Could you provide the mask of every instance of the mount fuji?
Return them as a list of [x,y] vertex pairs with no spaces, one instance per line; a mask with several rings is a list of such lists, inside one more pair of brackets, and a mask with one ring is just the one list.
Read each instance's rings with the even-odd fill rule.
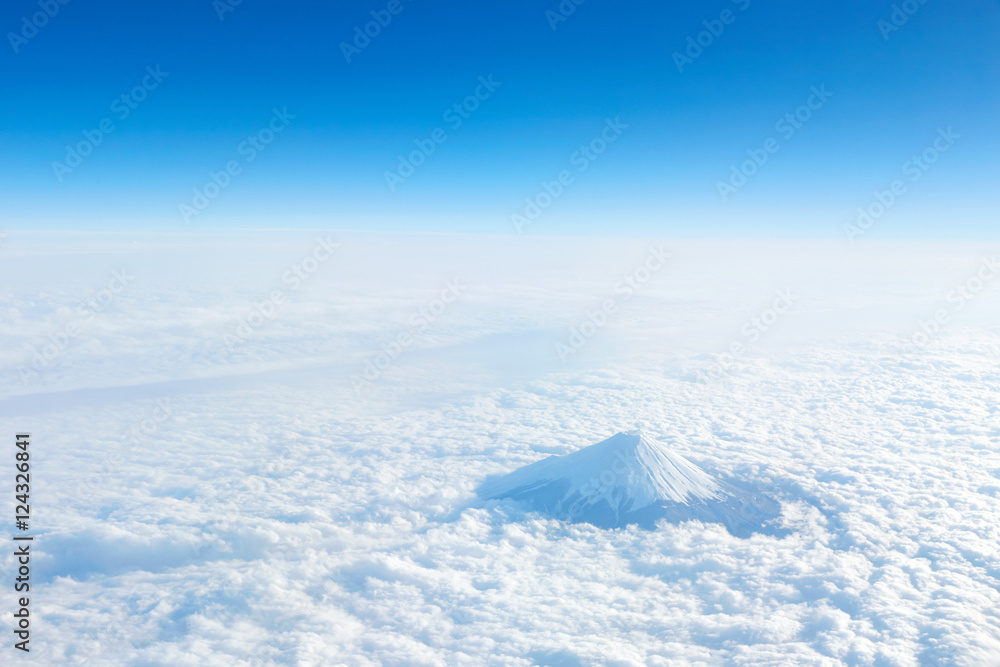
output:
[[775,500],[715,478],[694,464],[639,431],[619,433],[603,441],[566,455],[556,455],[523,467],[507,475],[486,480],[476,491],[482,499],[512,499],[553,518],[589,523],[606,529],[635,524],[651,530],[660,519],[673,523],[691,520],[722,523],[733,536],[744,537],[756,532],[781,533],[772,525],[780,513],[780,504]]

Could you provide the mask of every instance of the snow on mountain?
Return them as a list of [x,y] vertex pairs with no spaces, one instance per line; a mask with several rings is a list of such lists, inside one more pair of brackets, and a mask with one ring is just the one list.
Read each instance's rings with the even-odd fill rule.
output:
[[635,524],[652,529],[660,518],[675,523],[689,519],[723,523],[733,535],[745,536],[753,532],[777,532],[769,524],[781,511],[777,502],[716,479],[694,464],[638,430],[619,433],[601,442],[566,455],[552,456],[521,468],[505,476],[489,479],[479,487],[478,494],[485,499],[509,498],[523,503],[535,510],[559,519],[585,522],[607,528]]

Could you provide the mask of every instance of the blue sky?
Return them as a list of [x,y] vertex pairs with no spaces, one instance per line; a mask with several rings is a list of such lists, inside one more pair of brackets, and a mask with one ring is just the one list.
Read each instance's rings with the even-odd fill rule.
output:
[[[801,3],[749,0],[684,3],[639,2],[623,5],[596,0],[553,2],[458,3],[409,0],[344,3],[186,0],[144,3],[16,0],[0,9],[4,40],[0,53],[5,103],[0,110],[0,229],[203,229],[275,227],[544,234],[837,238],[898,181],[897,194],[865,231],[865,238],[995,239],[1000,69],[1000,4],[994,1]],[[379,17],[385,24],[366,42],[355,33]],[[915,168],[911,159],[926,152],[933,162]]]

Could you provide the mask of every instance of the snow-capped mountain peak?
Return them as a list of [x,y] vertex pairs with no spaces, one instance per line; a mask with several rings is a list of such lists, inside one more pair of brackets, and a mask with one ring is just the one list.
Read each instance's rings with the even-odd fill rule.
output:
[[[723,522],[731,529],[746,521],[759,519],[758,502],[743,491],[718,481],[699,467],[639,430],[634,430],[617,434],[603,441],[566,455],[552,456],[519,469],[505,476],[488,480],[479,488],[479,495],[486,499],[510,498],[527,503],[534,509],[555,517],[610,527],[636,523],[652,526],[660,517],[672,520],[697,519]],[[748,511],[748,499],[754,507]]]

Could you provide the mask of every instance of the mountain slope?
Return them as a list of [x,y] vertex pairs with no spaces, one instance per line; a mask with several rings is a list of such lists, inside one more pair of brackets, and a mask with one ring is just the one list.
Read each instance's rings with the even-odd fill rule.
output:
[[601,442],[567,455],[549,457],[501,477],[487,480],[477,490],[483,499],[509,498],[523,503],[535,510],[559,519],[585,522],[608,528],[633,524],[652,529],[660,518],[672,522],[698,520],[721,523],[734,535],[745,536],[753,532],[775,532],[766,525],[781,511],[778,503],[716,479],[694,464],[638,431],[617,434]]

